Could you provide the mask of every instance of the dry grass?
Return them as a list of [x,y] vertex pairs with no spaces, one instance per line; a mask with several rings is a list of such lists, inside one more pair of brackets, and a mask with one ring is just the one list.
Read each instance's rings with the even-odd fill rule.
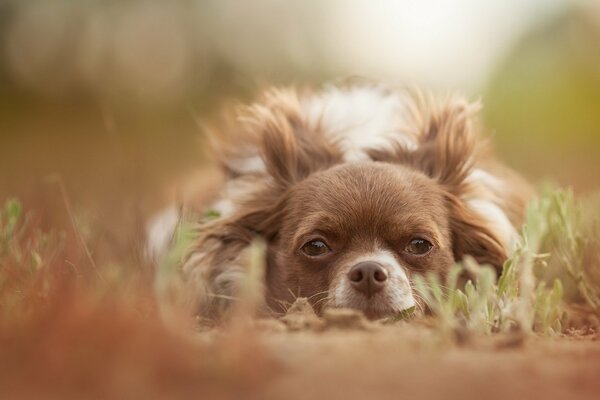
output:
[[[8,200],[0,213],[0,393],[2,398],[187,398],[202,396],[217,398],[262,397],[266,392],[276,398],[312,375],[300,366],[315,364],[327,351],[334,355],[330,367],[344,372],[349,358],[362,364],[372,356],[369,349],[383,357],[381,367],[419,358],[416,348],[426,349],[425,358],[433,360],[446,352],[440,343],[453,343],[460,332],[476,336],[520,332],[531,333],[535,336],[573,334],[574,308],[587,316],[577,328],[593,322],[598,299],[598,219],[583,202],[577,202],[569,191],[557,191],[546,194],[530,210],[521,248],[506,264],[503,275],[497,282],[490,269],[475,267],[471,262],[455,269],[449,282],[442,284],[432,277],[419,283],[421,295],[428,301],[435,317],[389,325],[339,324],[338,318],[356,319],[353,315],[331,315],[322,323],[304,324],[301,329],[275,321],[254,322],[245,318],[260,306],[261,245],[257,244],[250,261],[252,273],[231,324],[198,333],[198,325],[172,307],[168,297],[177,273],[177,264],[191,238],[183,226],[172,253],[156,275],[136,254],[137,247],[124,257],[97,263],[93,229],[83,229],[80,220],[68,209],[69,228],[62,232],[41,230],[41,217],[32,212],[24,212],[18,201]],[[522,347],[521,340],[494,339],[486,348]],[[473,282],[463,287],[457,284],[464,269],[472,272]],[[312,388],[312,392],[333,390],[328,380]],[[430,367],[418,362],[423,371],[412,373],[416,378]],[[379,348],[384,345],[396,349],[391,354]],[[331,383],[341,378],[340,373],[331,375]],[[334,333],[342,325],[348,333]],[[474,358],[482,357],[485,351],[473,353]],[[315,326],[326,333],[311,333]],[[390,375],[382,368],[381,377]],[[274,380],[280,386],[270,387]]]
[[[593,210],[593,201],[576,201],[571,190],[557,190],[545,189],[542,195],[529,206],[519,246],[512,256],[506,262],[498,281],[493,268],[477,265],[474,260],[466,260],[464,264],[455,266],[444,284],[435,276],[417,279],[416,286],[421,296],[439,318],[439,326],[443,332],[460,329],[486,334],[516,331],[546,335],[562,334],[566,327],[573,327],[573,321],[577,316],[570,315],[568,305],[581,304],[591,315],[597,315],[600,310],[600,283],[597,272],[600,267],[598,260],[590,257],[600,251],[598,236],[600,225],[600,218]],[[460,277],[470,277],[464,285],[460,284]]]
[[23,214],[19,203],[13,200],[7,202],[0,216],[0,390],[3,398],[166,398],[206,395],[213,397],[235,397],[261,384],[273,371],[271,362],[251,333],[232,332],[205,343],[198,340],[185,317],[165,325],[154,298],[152,277],[140,267],[129,269],[91,264],[84,248],[70,253],[66,241],[78,239],[64,235],[42,232],[37,226],[33,214]]

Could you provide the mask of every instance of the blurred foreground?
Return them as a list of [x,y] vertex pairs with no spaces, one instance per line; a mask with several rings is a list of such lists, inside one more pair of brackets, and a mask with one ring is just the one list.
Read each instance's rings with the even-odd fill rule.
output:
[[[318,319],[306,301],[299,298],[282,319],[254,319],[250,297],[240,298],[230,317],[217,327],[191,320],[174,309],[159,295],[162,281],[154,279],[150,269],[138,260],[121,260],[121,265],[97,264],[75,219],[69,232],[43,231],[35,214],[25,214],[17,202],[8,202],[0,215],[0,393],[2,398],[19,399],[56,398],[223,398],[292,399],[317,398],[396,398],[400,395],[416,398],[497,399],[541,396],[545,399],[595,399],[600,388],[600,327],[599,314],[591,309],[585,298],[574,296],[582,288],[567,289],[559,303],[542,303],[542,318],[560,318],[562,323],[547,332],[542,324],[534,334],[526,328],[490,332],[484,319],[489,316],[476,304],[481,300],[503,308],[504,300],[478,287],[475,298],[467,290],[467,314],[454,310],[451,297],[432,308],[437,314],[440,306],[453,312],[404,321],[369,322],[352,310],[330,310]],[[567,272],[562,263],[582,255],[564,247],[570,241],[551,233],[549,237],[558,239],[546,270],[551,271],[562,264],[559,277],[566,289],[571,277],[580,277],[579,272]],[[588,248],[594,257],[585,259],[587,264],[598,268],[598,247]],[[587,272],[582,281],[596,291],[600,285]],[[525,303],[538,309],[538,301],[532,298]]]
[[[495,141],[501,158],[536,183],[547,180],[572,187],[581,198],[600,189],[600,9],[595,1],[539,0],[493,2],[465,1],[382,2],[370,8],[357,3],[308,1],[301,4],[261,0],[242,5],[224,1],[188,1],[74,2],[4,1],[0,7],[0,204],[4,207],[0,221],[0,397],[5,398],[232,398],[381,397],[448,398],[567,397],[596,399],[599,392],[600,354],[597,311],[591,312],[580,285],[599,277],[599,247],[581,245],[596,234],[570,222],[598,218],[597,206],[576,217],[559,204],[557,214],[568,216],[553,220],[549,244],[562,262],[550,261],[545,280],[550,283],[571,267],[574,272],[561,295],[575,301],[567,322],[557,327],[552,323],[562,315],[562,298],[545,297],[549,337],[517,331],[486,336],[429,318],[409,323],[364,325],[360,319],[325,329],[306,323],[292,328],[281,321],[234,321],[218,329],[198,325],[157,302],[154,274],[142,257],[143,233],[148,216],[172,199],[181,185],[211,164],[211,155],[205,139],[206,127],[219,119],[220,110],[238,101],[248,101],[262,86],[274,84],[314,85],[353,74],[440,90],[464,90],[474,99],[482,96],[484,125]],[[441,306],[452,322],[456,308]],[[594,267],[583,281],[578,274],[585,267]],[[488,315],[481,331],[492,331]]]

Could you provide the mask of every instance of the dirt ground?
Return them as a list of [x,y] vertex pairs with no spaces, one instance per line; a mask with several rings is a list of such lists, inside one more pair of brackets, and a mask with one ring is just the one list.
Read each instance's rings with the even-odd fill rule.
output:
[[335,331],[319,334],[312,333],[270,334],[262,339],[281,365],[281,371],[262,388],[258,397],[275,399],[338,398],[350,399],[369,398],[395,399],[400,398],[423,399],[443,398],[450,399],[482,399],[532,398],[557,399],[574,398],[597,399],[600,393],[600,343],[597,336],[583,339],[563,338],[544,339],[530,338],[519,344],[489,339],[461,347],[440,343],[427,329],[404,326],[397,328],[384,328],[377,332]]
[[[424,320],[397,323],[390,325],[365,321],[350,312],[346,316],[343,312],[325,316],[324,320],[301,320],[263,321],[258,323],[258,332],[254,339],[272,364],[272,373],[264,379],[247,396],[264,399],[305,399],[309,398],[346,399],[374,398],[387,399],[407,398],[416,399],[491,399],[524,398],[564,399],[568,398],[597,399],[600,393],[600,336],[593,330],[571,332],[567,335],[543,338],[535,335],[516,334],[476,337],[466,334],[449,334],[433,328]],[[224,333],[210,332],[199,335],[203,341],[211,342]],[[236,338],[236,327],[230,337]]]
[[[0,399],[78,398],[143,399],[183,398],[330,399],[388,398],[433,399],[531,399],[600,398],[600,335],[595,331],[572,332],[562,336],[544,338],[533,335],[494,336],[483,338],[441,332],[417,321],[385,325],[365,323],[350,316],[318,322],[314,319],[259,322],[256,329],[242,325],[226,330],[213,330],[173,336],[152,311],[154,305],[149,294],[129,294],[129,282],[120,280],[116,290],[105,283],[99,295],[77,285],[72,294],[59,284],[42,297],[38,285],[45,286],[20,268],[6,264],[15,288],[6,299],[19,298],[5,305],[10,319],[0,320]],[[143,150],[136,138],[114,142],[111,135],[86,136],[75,134],[89,129],[85,122],[74,121],[62,130],[72,133],[60,141],[43,133],[55,120],[36,118],[16,132],[38,131],[34,139],[4,140],[0,149],[0,198],[17,197],[38,217],[41,229],[65,232],[65,256],[51,258],[47,263],[83,275],[96,276],[84,252],[57,186],[46,181],[53,173],[62,177],[80,226],[98,265],[137,265],[131,250],[140,243],[136,235],[148,210],[156,210],[163,201],[157,190],[183,170],[191,169],[191,154],[184,158],[181,147],[189,147],[188,154],[195,151],[189,139],[169,148],[157,134],[153,151]],[[585,185],[595,185],[593,177]],[[147,126],[135,127],[145,132]]]
[[279,398],[286,393],[288,398],[303,398],[320,396],[324,398],[395,398],[402,397],[417,398],[494,399],[542,397],[546,399],[582,398],[597,399],[600,392],[600,345],[599,341],[559,339],[533,340],[517,348],[504,348],[488,343],[479,348],[468,347],[460,348],[455,347],[441,348],[426,340],[427,333],[409,329],[384,331],[378,334],[359,333],[329,334],[321,336],[293,336],[272,338],[272,344],[286,359],[287,373],[275,380],[265,393],[272,398]]
[[195,398],[218,399],[362,399],[366,398],[387,399],[535,399],[597,399],[600,392],[600,336],[595,332],[574,332],[565,336],[543,338],[533,335],[514,334],[477,337],[444,334],[418,321],[402,322],[391,325],[333,322],[329,321],[313,326],[295,327],[278,320],[262,321],[194,333],[190,342],[189,332],[177,337],[161,334],[157,327],[133,320],[125,321],[113,315],[90,319],[81,315],[35,327],[12,339],[3,332],[0,365],[0,399],[190,399]]
[[[256,350],[269,360],[269,373],[262,375],[256,384],[240,392],[239,387],[229,390],[235,382],[227,381],[213,389],[212,396],[221,398],[239,398],[276,399],[362,399],[366,398],[389,399],[407,398],[416,399],[532,399],[538,397],[546,399],[597,399],[600,392],[600,336],[594,333],[576,334],[550,338],[516,335],[463,339],[459,342],[441,336],[430,328],[419,324],[402,323],[395,326],[373,326],[367,329],[347,328],[331,328],[317,332],[309,330],[291,332],[283,330],[279,323],[269,322],[265,330],[253,338],[258,344]],[[213,332],[200,335],[203,341],[210,342],[221,336],[231,339],[238,337]],[[259,357],[256,367],[265,369],[264,358]]]

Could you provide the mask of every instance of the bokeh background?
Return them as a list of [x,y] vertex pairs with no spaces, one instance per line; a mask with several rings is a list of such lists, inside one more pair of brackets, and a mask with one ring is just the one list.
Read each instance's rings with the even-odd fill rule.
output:
[[165,200],[166,189],[204,165],[208,154],[202,127],[232,101],[247,101],[263,86],[272,84],[315,85],[340,78],[357,76],[403,84],[415,84],[438,91],[457,90],[484,102],[483,121],[496,143],[500,156],[534,182],[548,179],[574,188],[579,194],[588,193],[600,185],[600,1],[538,0],[406,0],[392,1],[180,0],[20,0],[0,2],[0,200],[16,196],[43,213],[49,226],[65,219],[65,202],[56,181],[63,181],[68,197],[85,228],[86,223],[113,248],[126,250],[132,230]]

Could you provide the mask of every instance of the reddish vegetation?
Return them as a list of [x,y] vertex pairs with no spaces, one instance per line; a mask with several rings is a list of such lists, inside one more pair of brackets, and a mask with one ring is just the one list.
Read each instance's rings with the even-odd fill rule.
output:
[[[58,240],[50,240],[51,246],[44,246],[45,237],[30,223],[18,230],[13,243],[14,249],[0,251],[0,342],[0,398],[146,398],[187,397],[202,395],[237,396],[264,382],[272,368],[252,335],[245,335],[234,342],[229,336],[211,342],[210,346],[199,342],[192,330],[170,330],[162,321],[152,298],[151,282],[141,269],[118,274],[106,268],[94,269],[78,246],[61,246]],[[28,268],[34,261],[34,251],[48,250],[38,255],[43,262],[37,271]],[[76,240],[71,234],[66,242]]]
[[[257,328],[241,323],[220,330],[193,331],[182,318],[163,322],[153,298],[150,275],[144,267],[136,264],[129,270],[99,266],[88,258],[72,227],[65,223],[65,240],[43,238],[38,229],[43,220],[37,219],[18,231],[12,243],[14,249],[0,252],[0,293],[0,398],[274,398],[400,398],[498,398],[543,396],[545,400],[571,397],[595,399],[600,391],[600,343],[594,330],[579,336],[550,339],[520,337],[462,338],[458,342],[417,323],[390,326],[366,325],[363,319],[336,315],[323,324],[291,318],[261,323]],[[37,257],[34,252],[39,252],[40,267],[36,270],[29,267]],[[104,256],[91,243],[91,256]],[[120,262],[136,259],[133,254]]]

